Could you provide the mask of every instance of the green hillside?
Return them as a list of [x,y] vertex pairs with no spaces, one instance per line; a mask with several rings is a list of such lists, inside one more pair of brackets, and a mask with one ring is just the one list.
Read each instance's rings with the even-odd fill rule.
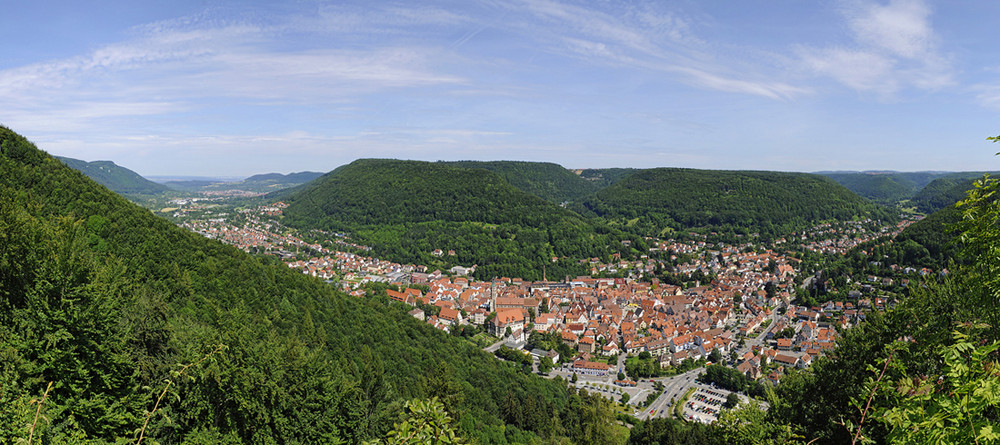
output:
[[609,424],[614,417],[603,398],[576,393],[563,384],[524,374],[510,363],[500,362],[469,343],[420,323],[402,309],[376,299],[360,299],[337,293],[322,282],[292,271],[275,260],[259,259],[177,227],[132,204],[41,151],[20,136],[0,126],[0,408],[0,443],[28,442],[29,434],[40,443],[91,443],[134,442],[141,432],[148,443],[352,443],[384,437],[403,414],[405,400],[439,398],[462,436],[477,443],[523,443],[541,440],[582,443],[621,443],[624,433]]
[[910,202],[918,211],[929,214],[952,205],[966,197],[966,192],[972,188],[975,180],[982,179],[984,172],[964,172],[950,174],[936,179],[927,185],[914,196]]
[[603,169],[584,169],[580,171],[580,177],[586,180],[592,184],[598,189],[612,185],[621,179],[640,170],[632,168],[605,168]]
[[83,173],[98,183],[120,194],[143,194],[148,195],[169,191],[168,187],[148,180],[131,170],[117,165],[110,161],[96,161],[90,162],[64,157],[55,157],[70,167]]
[[936,271],[949,266],[948,262],[958,256],[959,248],[954,227],[961,219],[961,215],[956,206],[952,205],[937,211],[908,227],[895,239],[892,248],[899,253],[893,259],[898,258],[897,263],[907,265],[928,267]]
[[448,165],[463,168],[478,168],[488,170],[498,174],[509,183],[520,190],[558,204],[579,198],[598,189],[597,185],[588,181],[557,164],[538,162],[510,161],[459,161],[444,163]]
[[873,172],[852,173],[825,173],[821,175],[829,177],[853,192],[867,199],[886,205],[893,205],[912,196],[921,188],[918,183],[902,174],[891,172],[887,173]]
[[[551,263],[551,257],[603,257],[621,250],[621,232],[592,224],[571,211],[515,188],[497,174],[487,170],[461,168],[442,163],[390,160],[363,159],[341,167],[302,188],[295,194],[284,197],[290,204],[285,213],[285,222],[294,227],[350,232],[357,242],[372,246],[380,256],[395,261],[443,267],[453,265],[478,265],[477,275],[484,277],[503,275],[542,279],[544,265],[553,278],[582,271],[574,261]],[[456,251],[456,256],[437,257],[430,254],[436,249]],[[633,246],[643,247],[641,239],[634,239]]]
[[659,168],[639,171],[581,201],[580,211],[598,216],[642,234],[656,235],[667,229],[708,227],[740,232],[759,232],[762,236],[789,233],[820,221],[835,219],[844,220],[860,217],[889,218],[893,216],[887,209],[868,202],[828,178],[816,175],[795,173],[740,171],[716,171],[669,168]]
[[580,224],[583,220],[571,212],[519,190],[508,183],[499,175],[485,170],[454,167],[442,163],[373,159],[362,159],[336,169],[292,198],[287,214],[294,215],[292,219],[315,219],[316,225],[325,224],[331,229],[346,230],[365,225],[436,221],[472,221],[490,224],[513,224],[530,225],[553,224],[566,220]]

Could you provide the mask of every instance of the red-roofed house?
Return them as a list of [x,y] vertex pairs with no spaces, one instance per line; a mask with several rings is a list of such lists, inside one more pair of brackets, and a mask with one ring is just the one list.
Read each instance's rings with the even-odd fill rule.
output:
[[442,308],[438,316],[441,320],[452,325],[460,324],[462,321],[461,313],[457,310],[450,308],[444,307],[446,308]]
[[609,364],[578,360],[573,363],[573,368],[574,372],[587,375],[604,376],[608,375],[611,368]]

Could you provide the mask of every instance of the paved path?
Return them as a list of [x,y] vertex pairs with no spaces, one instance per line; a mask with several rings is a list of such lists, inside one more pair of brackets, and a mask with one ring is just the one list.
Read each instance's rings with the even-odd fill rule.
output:
[[502,339],[484,349],[486,352],[493,353],[501,346],[507,341],[503,339]]

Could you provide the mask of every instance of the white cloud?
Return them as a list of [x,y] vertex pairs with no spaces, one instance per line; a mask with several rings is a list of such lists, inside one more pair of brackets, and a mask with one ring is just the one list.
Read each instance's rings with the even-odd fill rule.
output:
[[[97,128],[109,118],[166,115],[233,99],[327,106],[332,103],[356,100],[362,95],[403,88],[462,84],[465,80],[457,76],[435,72],[428,61],[439,56],[435,51],[418,47],[386,46],[357,49],[339,48],[335,44],[313,49],[282,50],[281,30],[287,25],[283,23],[270,27],[253,23],[227,22],[195,17],[163,21],[134,28],[129,39],[97,48],[89,53],[64,59],[47,61],[0,71],[0,103],[5,103],[0,119],[26,132],[42,131],[47,132],[77,131],[88,127]],[[446,15],[429,12],[424,14],[396,12],[399,20],[414,21],[454,20]]]
[[976,98],[978,99],[979,103],[986,107],[998,110],[1000,110],[1000,84],[996,84],[992,85],[979,85],[973,88],[976,93]]
[[870,4],[861,4],[847,11],[849,27],[854,33],[859,43],[884,50],[888,53],[901,57],[913,59],[921,58],[933,52],[935,37],[929,22],[931,8],[921,0],[891,0],[888,5]]
[[797,52],[805,67],[818,74],[828,76],[854,90],[877,93],[887,98],[903,88],[936,89],[953,84],[952,69],[948,60],[938,49],[938,38],[931,25],[930,18],[932,10],[923,0],[892,0],[886,5],[862,1],[845,4],[842,9],[853,45],[816,48],[801,46],[797,48]]
[[790,99],[810,93],[809,89],[782,82],[765,82],[740,79],[718,75],[693,68],[676,67],[672,70],[689,75],[692,82],[710,89],[728,92],[750,94],[778,100]]
[[871,91],[877,90],[888,91],[894,91],[899,88],[897,79],[891,75],[894,68],[893,62],[888,58],[871,52],[838,48],[829,48],[819,52],[813,52],[803,51],[802,57],[808,67],[817,72],[823,73],[856,90]]
[[706,89],[759,96],[780,100],[793,98],[809,93],[809,89],[773,79],[779,73],[737,72],[730,67],[739,63],[733,60],[717,61],[709,45],[693,33],[689,21],[675,14],[661,10],[615,5],[614,15],[585,7],[548,0],[522,0],[518,3],[544,22],[541,26],[533,23],[527,26],[525,32],[536,32],[543,30],[555,35],[535,38],[540,41],[551,40],[562,44],[551,51],[567,52],[586,61],[630,68],[641,68],[665,73],[684,83]]

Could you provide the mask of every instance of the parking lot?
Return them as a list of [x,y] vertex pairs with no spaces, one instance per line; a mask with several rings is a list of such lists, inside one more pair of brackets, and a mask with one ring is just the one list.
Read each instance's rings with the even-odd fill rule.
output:
[[726,390],[714,388],[707,388],[699,386],[685,404],[683,411],[683,416],[688,420],[706,423],[711,423],[718,419],[718,416],[726,399],[730,392]]

